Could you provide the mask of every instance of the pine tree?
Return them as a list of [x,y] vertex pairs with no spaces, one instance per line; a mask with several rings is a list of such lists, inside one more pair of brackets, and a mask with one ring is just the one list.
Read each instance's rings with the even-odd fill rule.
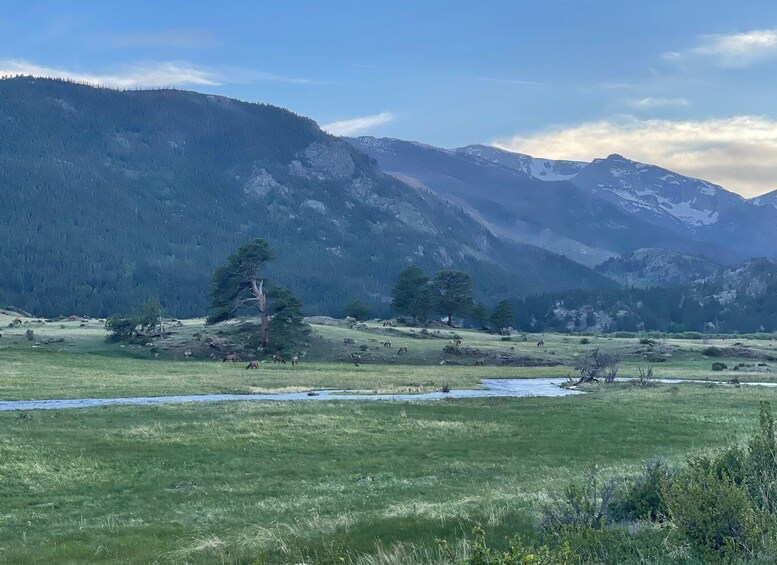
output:
[[488,309],[484,303],[480,302],[473,307],[471,314],[472,319],[474,320],[479,324],[481,329],[487,329],[487,324],[490,319]]
[[471,275],[465,272],[453,270],[441,270],[435,276],[433,284],[438,312],[447,317],[447,324],[451,327],[453,316],[465,316],[471,311],[473,303],[473,281]]
[[262,347],[266,347],[268,342],[269,322],[264,285],[264,279],[260,277],[260,271],[268,261],[273,260],[273,254],[268,243],[260,237],[244,244],[219,267],[214,272],[211,286],[212,302],[212,312],[207,321],[211,324],[231,318],[242,308],[255,307],[261,318],[261,334],[260,343]]
[[514,319],[512,308],[508,300],[501,300],[496,306],[491,316],[491,323],[496,330],[501,333],[506,329],[513,325]]
[[268,352],[296,352],[305,342],[311,331],[310,326],[304,322],[304,316],[302,312],[302,302],[287,288],[275,287],[268,294],[271,299],[271,304],[270,308],[271,316],[269,328],[271,337],[267,346]]
[[399,275],[392,293],[392,308],[397,314],[411,316],[414,324],[420,320],[425,320],[433,308],[433,296],[429,278],[419,266],[407,266]]

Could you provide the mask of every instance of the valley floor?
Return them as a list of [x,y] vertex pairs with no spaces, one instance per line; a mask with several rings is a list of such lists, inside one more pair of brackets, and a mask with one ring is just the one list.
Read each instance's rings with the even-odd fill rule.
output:
[[[777,404],[777,389],[667,383],[642,388],[627,384],[593,386],[585,395],[559,398],[469,399],[423,402],[221,403],[0,413],[0,561],[12,563],[53,562],[170,563],[330,563],[340,556],[353,563],[407,563],[410,551],[427,551],[425,561],[433,559],[436,538],[461,539],[480,523],[497,546],[515,533],[531,537],[540,503],[572,479],[587,475],[595,464],[606,477],[633,472],[647,459],[659,455],[673,462],[719,445],[722,439],[740,440],[754,428],[760,399]],[[512,354],[561,360],[553,367],[490,366],[440,365],[445,338],[419,339],[403,328],[392,335],[394,352],[382,351],[383,329],[316,326],[317,344],[299,367],[264,365],[252,372],[241,365],[211,360],[183,361],[175,348],[156,359],[149,349],[105,345],[99,323],[64,322],[34,326],[33,340],[26,339],[26,328],[3,328],[0,343],[0,399],[68,398],[330,388],[370,391],[436,391],[446,379],[453,388],[477,387],[481,377],[563,376],[571,372],[575,358],[595,347],[624,353],[623,375],[629,376],[646,363],[637,339],[590,336],[585,344],[580,336],[544,335],[545,348],[538,348],[532,336],[504,342],[497,336],[462,331],[465,346],[515,349]],[[762,352],[762,360],[704,356],[703,350],[715,346],[730,352],[736,338],[707,341],[667,340],[659,345],[672,354],[654,365],[657,377],[775,380],[767,353],[772,350],[772,340],[746,340],[747,350]],[[366,364],[358,368],[345,362],[344,336],[369,345]],[[409,344],[408,358],[397,360],[396,343]],[[725,362],[729,370],[712,372],[711,362]]]

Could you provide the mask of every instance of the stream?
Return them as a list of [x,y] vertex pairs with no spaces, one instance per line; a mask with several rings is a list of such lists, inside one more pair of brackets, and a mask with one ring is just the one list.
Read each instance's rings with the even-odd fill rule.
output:
[[[532,378],[530,379],[482,379],[482,389],[461,389],[448,392],[385,394],[350,393],[346,390],[323,390],[312,392],[249,394],[220,394],[109,398],[0,401],[0,411],[62,409],[66,409],[126,405],[153,405],[198,402],[247,401],[340,401],[369,400],[412,401],[470,398],[507,397],[557,397],[584,394],[583,391],[564,388],[559,386],[567,382],[567,378]],[[667,379],[655,379],[654,381],[668,384],[675,383],[710,384],[725,386],[735,386],[725,382],[697,380]],[[762,383],[752,382],[741,385],[756,386],[777,387],[777,383]]]

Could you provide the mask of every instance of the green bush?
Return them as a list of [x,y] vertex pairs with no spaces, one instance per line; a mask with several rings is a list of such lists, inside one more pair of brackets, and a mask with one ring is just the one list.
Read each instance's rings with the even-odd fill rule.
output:
[[584,337],[580,339],[579,343],[582,345],[586,345],[591,343],[590,339],[586,337]]
[[682,472],[665,493],[666,502],[672,518],[673,530],[681,544],[687,544],[693,552],[706,560],[722,562],[751,554],[762,548],[763,517],[751,500],[746,489],[739,485],[730,477],[720,476],[704,464],[695,464]]
[[612,506],[613,498],[617,489],[617,483],[613,481],[603,481],[598,476],[598,470],[595,466],[590,472],[587,480],[570,483],[565,489],[562,495],[544,506],[542,510],[543,516],[542,525],[543,529],[549,532],[559,533],[568,527],[602,528],[613,521]]
[[463,561],[458,561],[445,540],[438,540],[441,551],[450,563],[462,565],[571,565],[576,562],[568,544],[563,544],[559,549],[551,549],[547,546],[538,547],[524,544],[521,539],[516,537],[510,542],[509,547],[506,551],[500,551],[487,547],[484,530],[477,526],[474,530],[474,539],[471,544],[471,555]]
[[719,357],[723,356],[723,350],[717,347],[711,346],[703,349],[702,354],[709,357]]
[[619,519],[661,521],[668,516],[668,510],[664,498],[663,493],[670,485],[674,474],[669,468],[666,463],[660,460],[653,460],[645,463],[642,473],[636,477],[626,482],[623,492],[614,503],[614,513]]
[[721,362],[714,362],[711,367],[712,371],[722,371],[728,369],[727,365]]

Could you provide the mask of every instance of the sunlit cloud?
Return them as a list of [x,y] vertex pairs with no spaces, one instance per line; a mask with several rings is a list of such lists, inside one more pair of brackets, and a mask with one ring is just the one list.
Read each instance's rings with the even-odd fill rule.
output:
[[322,129],[333,135],[342,136],[349,136],[359,133],[363,133],[373,128],[393,121],[396,117],[390,112],[382,112],[378,114],[358,117],[346,120],[338,121],[323,125]]
[[508,150],[548,158],[588,161],[615,153],[621,154],[631,159],[660,166],[687,175],[711,181],[746,196],[754,196],[777,188],[777,121],[760,116],[743,116],[695,121],[643,120],[628,115],[610,119],[551,129],[494,141],[493,144]]
[[171,61],[140,63],[124,66],[112,72],[86,72],[45,66],[22,60],[5,59],[0,61],[0,76],[29,76],[68,79],[80,82],[117,88],[153,88],[177,86],[217,86],[228,83],[280,82],[294,84],[320,84],[316,81],[302,78],[286,77],[250,69],[230,68],[214,69],[198,67],[184,61]]
[[742,33],[702,35],[697,45],[686,50],[668,52],[663,55],[664,60],[682,63],[695,59],[708,61],[717,66],[731,68],[743,68],[777,56],[777,29],[766,29],[762,30],[754,30]]
[[640,110],[644,110],[656,108],[677,107],[686,107],[690,106],[689,100],[683,98],[644,97],[646,98],[634,99],[627,101],[628,106]]

